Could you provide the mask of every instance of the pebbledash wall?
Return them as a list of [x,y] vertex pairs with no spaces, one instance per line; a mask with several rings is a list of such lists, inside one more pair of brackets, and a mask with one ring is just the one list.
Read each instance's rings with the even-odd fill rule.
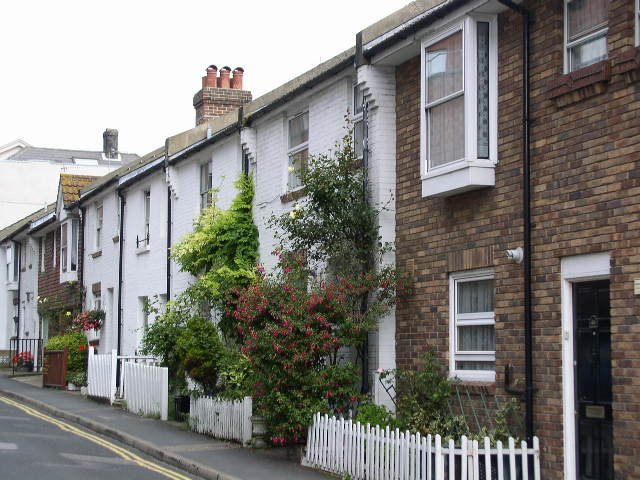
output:
[[[567,384],[563,369],[563,350],[572,339],[563,330],[563,265],[572,260],[587,266],[592,253],[611,257],[607,275],[610,280],[614,459],[616,478],[640,478],[638,431],[640,431],[640,352],[639,297],[634,295],[634,279],[640,277],[640,135],[637,69],[623,75],[629,68],[624,55],[636,55],[634,2],[613,0],[609,3],[608,60],[598,68],[612,75],[582,90],[570,86],[564,94],[558,87],[571,82],[563,76],[563,2],[538,0],[526,2],[533,16],[531,36],[531,77],[532,269],[535,398],[534,405],[535,433],[541,437],[543,478],[570,478],[575,472],[565,462],[572,440],[563,429],[568,420],[563,413]],[[450,353],[450,273],[489,267],[495,274],[496,381],[487,386],[498,395],[505,395],[503,373],[505,365],[514,364],[516,377],[523,378],[523,268],[505,258],[505,251],[522,245],[522,133],[521,18],[509,12],[499,15],[498,45],[498,163],[495,169],[495,186],[445,198],[422,198],[420,166],[420,58],[413,57],[396,68],[397,96],[397,217],[397,267],[414,279],[413,294],[398,303],[396,325],[397,360],[400,367],[415,366],[427,348],[433,348],[447,365]]]

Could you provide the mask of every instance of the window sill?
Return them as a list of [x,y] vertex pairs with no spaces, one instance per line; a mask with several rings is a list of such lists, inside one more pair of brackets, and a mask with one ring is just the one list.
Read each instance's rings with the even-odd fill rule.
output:
[[307,193],[307,189],[303,186],[295,190],[290,191],[280,196],[281,203],[288,203],[299,199],[304,197]]
[[150,251],[150,246],[146,245],[148,246],[138,247],[135,251],[136,255],[139,255],[147,253]]
[[455,195],[469,191],[495,186],[495,166],[491,163],[487,163],[483,165],[478,165],[477,163],[463,162],[458,168],[442,171],[430,172],[422,177],[422,197],[446,197]]
[[90,254],[93,259],[95,259],[102,256],[102,250],[99,250],[95,252]]
[[492,386],[495,388],[495,371],[484,371],[458,370],[450,373],[450,379],[456,381],[458,385],[487,387]]
[[16,282],[7,282],[6,285],[7,290],[12,291],[14,291],[18,289],[18,283]]
[[554,101],[559,108],[591,97],[597,95],[606,91],[607,85],[611,78],[611,63],[608,59],[567,74],[562,75],[550,81],[547,85],[548,98]]
[[640,80],[640,47],[633,47],[627,49],[613,60],[612,75],[623,75],[627,83],[633,83]]

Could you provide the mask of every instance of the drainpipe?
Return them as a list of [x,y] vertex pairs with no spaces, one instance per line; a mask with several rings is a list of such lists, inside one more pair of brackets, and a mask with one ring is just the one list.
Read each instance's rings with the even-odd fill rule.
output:
[[[118,190],[118,197],[120,201],[120,214],[119,237],[119,254],[118,277],[118,302],[117,306],[118,310],[117,315],[117,355],[121,355],[122,320],[122,298],[123,276],[123,263],[124,241],[124,224],[125,204],[126,202],[125,197],[121,190]],[[120,363],[118,360],[116,370],[116,384],[119,388],[120,376]]]
[[21,260],[21,246],[19,242],[13,241],[14,247],[14,255],[17,255],[18,263],[18,273],[17,296],[18,303],[17,308],[17,320],[16,324],[17,330],[16,339],[17,337],[16,346],[16,350],[20,349],[19,348],[20,334],[20,324],[21,298],[21,272],[22,267]]
[[172,228],[172,212],[171,189],[170,187],[167,187],[167,238],[166,261],[166,298],[167,302],[170,301],[171,289],[171,260]]
[[528,10],[510,0],[497,0],[502,4],[521,15],[523,22],[523,84],[522,88],[523,104],[523,211],[524,233],[523,245],[524,249],[524,316],[525,338],[525,389],[524,393],[526,409],[525,421],[527,442],[531,441],[534,434],[533,401],[534,388],[533,383],[533,345],[531,301],[532,294],[531,283],[531,269],[532,265],[531,252],[531,205],[530,182],[530,127],[529,108],[530,104],[529,87],[530,78],[529,73],[529,35],[530,14]]
[[85,262],[84,260],[85,242],[84,236],[85,232],[84,226],[85,221],[86,209],[87,208],[83,207],[80,210],[80,214],[78,232],[79,236],[78,255],[77,260],[79,264],[78,271],[78,278],[79,284],[82,288],[84,284],[84,274]]

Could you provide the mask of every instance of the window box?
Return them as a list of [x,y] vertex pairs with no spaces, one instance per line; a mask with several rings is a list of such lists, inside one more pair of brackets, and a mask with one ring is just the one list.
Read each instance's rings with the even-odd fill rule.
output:
[[495,185],[495,166],[497,162],[497,21],[495,16],[475,15],[466,17],[422,42],[421,55],[422,64],[421,87],[422,108],[421,113],[421,176],[423,197],[446,196]]

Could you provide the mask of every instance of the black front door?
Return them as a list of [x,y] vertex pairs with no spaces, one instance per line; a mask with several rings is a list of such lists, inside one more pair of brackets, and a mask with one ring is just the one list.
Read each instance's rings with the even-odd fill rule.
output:
[[610,302],[609,280],[580,283],[575,283],[574,289],[575,367],[576,391],[577,459],[579,479],[613,479],[612,416],[612,382],[611,359]]

